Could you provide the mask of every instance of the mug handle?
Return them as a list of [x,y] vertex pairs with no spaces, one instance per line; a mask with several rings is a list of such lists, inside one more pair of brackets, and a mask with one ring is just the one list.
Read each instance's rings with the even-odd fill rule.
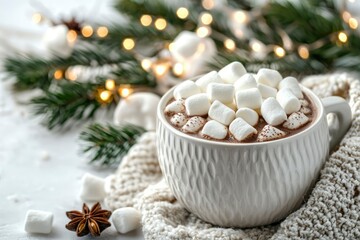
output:
[[341,140],[346,133],[352,122],[352,116],[351,109],[349,105],[343,98],[335,96],[330,96],[332,97],[328,97],[321,99],[321,100],[323,104],[326,114],[333,113],[336,115],[339,122],[339,129],[330,132],[330,150],[334,148]]

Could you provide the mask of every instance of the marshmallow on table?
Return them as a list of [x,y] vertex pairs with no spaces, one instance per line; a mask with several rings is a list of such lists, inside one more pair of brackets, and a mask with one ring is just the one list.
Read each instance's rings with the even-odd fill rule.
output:
[[235,91],[244,90],[252,88],[256,88],[257,87],[257,83],[253,75],[248,73],[246,74],[245,74],[241,77],[234,83]]
[[189,133],[195,133],[197,132],[203,127],[206,122],[206,120],[204,118],[197,116],[190,118],[182,128],[183,131]]
[[184,99],[201,92],[200,88],[192,81],[188,80],[186,80],[177,86],[174,90],[173,95],[174,93],[174,98],[178,100],[179,99]]
[[187,119],[187,117],[182,113],[178,113],[176,114],[175,114],[171,117],[170,121],[174,126],[181,127],[186,123]]
[[265,99],[271,97],[276,97],[277,91],[277,89],[263,84],[261,83],[260,82],[257,86],[257,87],[259,90],[261,94],[263,99]]
[[105,180],[96,176],[87,173],[83,176],[82,180],[82,184],[80,192],[80,198],[84,201],[101,201],[105,198],[106,194],[105,189]]
[[297,98],[303,98],[303,95],[299,84],[297,79],[293,77],[290,77],[292,76],[284,78],[281,82],[280,80],[279,87],[278,85],[279,90],[285,88],[289,88]]
[[221,69],[218,73],[223,81],[227,83],[233,84],[234,82],[246,73],[246,70],[243,65],[239,62],[233,62],[229,64]]
[[271,125],[274,126],[280,125],[282,123],[287,119],[287,116],[284,110],[276,99],[272,97],[271,97],[269,98],[268,98],[262,103],[261,108],[261,113],[266,122]]
[[200,93],[187,98],[185,101],[185,106],[187,115],[191,116],[198,115],[205,115],[207,114],[210,107],[210,102],[206,93]]
[[263,127],[263,128],[260,132],[258,136],[257,141],[260,142],[272,140],[279,139],[285,136],[286,136],[286,134],[285,132],[270,125],[267,125]]
[[267,85],[274,88],[277,88],[279,83],[282,79],[282,77],[280,73],[278,71],[270,69],[263,68],[259,70],[256,77],[257,78],[257,82],[260,83]]
[[141,213],[137,210],[135,208],[129,207],[125,207],[123,208],[117,209],[112,213],[112,217],[111,218],[113,223],[115,227],[118,232],[124,234],[140,227],[141,223]]
[[253,134],[257,134],[257,130],[250,125],[244,120],[241,118],[237,118],[230,124],[229,129],[230,133],[233,135],[236,140],[241,141],[253,135]]
[[228,126],[231,122],[231,121],[235,119],[235,111],[225,105],[219,101],[217,100],[215,100],[211,105],[208,114],[210,118],[215,120],[223,124]]
[[228,132],[227,127],[220,123],[214,120],[209,120],[204,126],[202,130],[202,134],[209,137],[220,140],[225,138],[227,136]]
[[282,126],[288,129],[297,129],[301,127],[306,124],[309,120],[309,119],[307,116],[300,112],[293,112],[288,118]]
[[198,79],[195,83],[201,90],[202,92],[206,92],[207,90],[208,85],[211,83],[223,83],[222,79],[216,71],[211,71]]
[[207,92],[210,100],[213,101],[217,100],[225,104],[227,103],[231,103],[233,102],[234,92],[234,86],[230,84],[212,83],[208,85]]
[[34,210],[28,210],[26,214],[25,223],[25,231],[31,233],[42,233],[46,234],[50,233],[52,229],[53,217],[53,213],[44,211]]
[[300,110],[301,105],[299,99],[297,98],[289,88],[282,88],[284,89],[280,89],[276,96],[276,99],[285,111],[287,115]]
[[184,100],[182,99],[178,99],[180,100],[176,100],[167,105],[165,109],[165,113],[178,113],[183,112],[185,111]]
[[255,110],[248,108],[241,108],[237,110],[236,115],[237,119],[239,117],[246,121],[246,122],[252,126],[255,126],[258,122],[259,118],[258,114]]
[[236,92],[235,96],[236,100],[237,107],[240,108],[247,107],[253,109],[257,109],[261,107],[262,101],[262,97],[260,91],[256,88],[250,88],[252,89],[243,90]]

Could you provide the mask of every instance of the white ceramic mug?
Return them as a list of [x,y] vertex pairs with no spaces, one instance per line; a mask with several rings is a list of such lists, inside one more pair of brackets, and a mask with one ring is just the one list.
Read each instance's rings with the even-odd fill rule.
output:
[[[164,115],[165,106],[173,96],[173,89],[167,92],[160,101],[157,112],[158,118],[157,138],[158,156],[161,168],[167,182],[178,201],[188,210],[204,220],[216,225],[230,227],[251,227],[269,224],[281,220],[298,208],[312,188],[318,177],[321,169],[329,154],[329,150],[339,142],[351,124],[351,109],[345,100],[339,97],[329,97],[321,100],[307,88],[301,87],[317,108],[317,116],[308,128],[292,136],[274,141],[247,143],[230,143],[213,141],[194,137],[184,133],[176,129],[168,123]],[[330,133],[326,117],[326,113],[335,113],[339,121],[339,129]]]

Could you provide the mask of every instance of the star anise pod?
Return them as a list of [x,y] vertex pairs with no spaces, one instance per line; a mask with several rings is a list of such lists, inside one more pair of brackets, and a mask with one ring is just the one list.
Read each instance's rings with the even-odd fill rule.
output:
[[105,229],[111,226],[111,224],[108,220],[111,215],[111,211],[101,209],[101,205],[98,201],[90,210],[88,206],[84,202],[82,212],[74,210],[66,212],[67,217],[72,220],[64,227],[71,231],[76,231],[78,237],[84,236],[90,233],[93,236],[100,236],[100,233]]

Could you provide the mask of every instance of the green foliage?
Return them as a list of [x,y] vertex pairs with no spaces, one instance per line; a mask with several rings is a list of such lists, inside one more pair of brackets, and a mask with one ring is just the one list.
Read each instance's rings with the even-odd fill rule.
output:
[[126,154],[131,147],[136,143],[136,139],[143,133],[146,131],[142,128],[134,125],[126,125],[118,127],[113,126],[109,125],[103,125],[94,123],[81,132],[80,137],[83,143],[82,151],[87,154],[89,154],[91,163],[98,162],[104,165],[112,165],[120,162],[122,156]]

